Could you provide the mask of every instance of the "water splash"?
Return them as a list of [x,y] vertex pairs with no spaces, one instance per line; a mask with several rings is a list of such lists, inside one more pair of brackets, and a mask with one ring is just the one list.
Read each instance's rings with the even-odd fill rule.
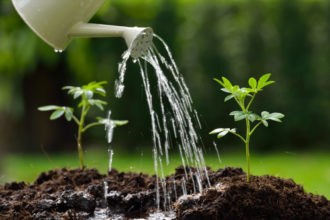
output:
[[126,72],[127,66],[127,62],[130,57],[130,50],[128,50],[124,52],[122,56],[122,62],[118,64],[119,79],[115,81],[115,95],[117,98],[121,98],[123,94],[125,86],[124,85],[125,74]]

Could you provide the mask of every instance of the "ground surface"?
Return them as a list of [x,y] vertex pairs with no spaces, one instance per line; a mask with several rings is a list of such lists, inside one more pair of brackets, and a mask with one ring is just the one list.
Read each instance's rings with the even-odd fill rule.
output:
[[[305,190],[312,193],[325,195],[330,200],[330,152],[310,152],[306,153],[296,152],[282,152],[258,154],[252,152],[251,170],[254,175],[263,175],[268,174],[285,178],[292,178],[295,182],[303,185]],[[68,154],[54,154],[50,153],[48,158],[43,154],[22,154],[8,155],[0,160],[0,185],[6,182],[17,181],[22,181],[33,182],[42,171],[46,171],[52,169],[65,167],[76,168],[80,165],[76,153]],[[150,174],[154,173],[152,157],[149,149],[133,154],[124,153],[119,153],[116,147],[113,162],[113,166],[121,171],[142,172]],[[205,156],[207,164],[214,170],[227,166],[242,167],[245,169],[246,165],[244,151],[237,153],[224,152],[224,149],[220,148],[222,163],[219,163],[217,156],[215,152],[206,152]],[[96,168],[102,173],[106,173],[108,166],[108,155],[105,149],[88,149],[85,153],[86,162],[88,167]],[[164,166],[166,175],[174,173],[175,167],[181,166],[181,159],[174,154],[171,158],[170,166]]]
[[[140,173],[125,173],[113,170],[106,175],[100,175],[96,169],[80,170],[74,170],[62,169],[40,174],[32,186],[24,183],[8,183],[0,187],[0,219],[12,218],[17,219],[42,219],[46,218],[51,219],[65,218],[70,219],[88,219],[101,209],[105,210],[108,217],[120,214],[130,218],[139,218],[147,216],[148,212],[153,212],[157,206],[155,201],[156,195],[156,177]],[[174,174],[166,177],[166,193],[160,189],[160,209],[167,209],[172,208],[175,212],[178,219],[236,219],[240,218],[251,219],[330,219],[330,201],[323,196],[317,196],[305,193],[302,186],[296,185],[292,179],[283,179],[271,176],[251,176],[251,182],[246,182],[246,175],[240,168],[227,168],[214,171],[209,170],[209,180],[211,187],[195,194],[194,180],[190,178],[183,180],[189,171],[179,166]],[[206,185],[208,181],[205,177],[202,184]],[[188,195],[183,193],[187,191]]]

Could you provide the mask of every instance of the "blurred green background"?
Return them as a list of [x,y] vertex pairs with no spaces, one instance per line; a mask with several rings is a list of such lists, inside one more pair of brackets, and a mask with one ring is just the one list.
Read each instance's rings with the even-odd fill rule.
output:
[[[270,72],[277,83],[269,87],[259,96],[253,109],[257,112],[264,110],[283,112],[286,116],[283,124],[274,123],[268,128],[259,129],[252,138],[252,155],[257,153],[267,166],[254,164],[255,173],[260,174],[269,173],[286,177],[301,173],[295,180],[306,185],[310,181],[316,182],[309,190],[314,192],[318,185],[329,186],[322,188],[321,193],[330,195],[326,188],[330,189],[330,2],[326,0],[182,0],[112,0],[106,2],[91,22],[130,26],[151,26],[157,34],[166,40],[186,81],[202,122],[203,128],[200,133],[204,141],[204,151],[211,164],[215,153],[212,142],[216,140],[207,133],[215,127],[236,127],[242,132],[244,124],[235,124],[228,113],[236,109],[235,103],[223,103],[224,95],[212,78],[226,76],[236,84],[246,84],[248,78]],[[116,130],[112,146],[116,151],[134,158],[130,161],[140,160],[141,152],[151,152],[151,139],[149,115],[145,96],[137,66],[131,62],[128,66],[126,81],[126,89],[122,99],[116,99],[113,92],[114,80],[118,77],[117,66],[126,47],[123,39],[74,39],[64,53],[59,54],[39,39],[23,22],[14,10],[10,1],[0,0],[0,182],[21,178],[28,168],[39,166],[44,170],[53,167],[42,152],[46,151],[50,157],[54,155],[64,155],[59,161],[71,160],[76,162],[76,157],[69,157],[75,150],[75,126],[63,120],[48,121],[49,114],[38,112],[36,107],[49,104],[72,105],[72,100],[61,91],[61,87],[67,85],[80,85],[93,80],[107,80],[108,102],[115,119],[126,119],[130,121],[129,125]],[[227,137],[221,141],[220,152],[223,158],[234,158],[220,165],[244,166],[243,146],[233,137]],[[90,147],[99,146],[103,151],[94,157],[106,157],[99,161],[107,161],[107,146],[103,127],[89,130],[83,141]],[[307,154],[320,164],[313,166],[304,159]],[[284,164],[292,172],[288,174],[284,168],[279,171],[275,169]],[[91,115],[92,119],[97,115],[106,116],[106,112],[96,112]],[[45,160],[49,166],[38,164],[37,160]],[[129,167],[124,162],[120,167],[125,171]],[[287,152],[293,152],[289,160],[285,160]],[[32,181],[36,174],[24,179]],[[256,167],[268,168],[261,172]],[[61,167],[68,164],[60,163],[55,166]],[[234,150],[227,153],[224,149]],[[306,170],[311,173],[306,176]]]

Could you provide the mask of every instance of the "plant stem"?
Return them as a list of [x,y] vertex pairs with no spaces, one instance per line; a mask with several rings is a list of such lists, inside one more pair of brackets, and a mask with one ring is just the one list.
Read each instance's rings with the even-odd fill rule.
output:
[[246,140],[240,135],[236,133],[229,130],[229,134],[230,133],[237,136],[238,137],[245,143],[246,143]]
[[254,93],[253,96],[250,101],[247,107],[246,106],[246,110],[248,110],[252,103],[256,95],[256,93]]
[[82,150],[82,136],[84,123],[85,119],[88,109],[86,109],[86,105],[84,104],[82,108],[82,111],[80,120],[78,126],[78,132],[77,145],[79,157],[80,163],[80,168],[84,170],[83,148]]
[[248,118],[246,118],[246,140],[245,138],[246,151],[247,167],[247,182],[251,181],[250,180],[250,155],[249,150],[250,134],[250,122]]
[[262,120],[257,124],[256,124],[254,128],[251,130],[250,135],[251,136],[259,125],[264,121]]
[[95,123],[91,123],[87,125],[83,128],[83,132],[84,132],[88,129],[94,126],[103,125],[102,123],[98,122],[93,122]]
[[75,115],[72,115],[73,120],[75,121],[78,126],[79,126],[80,122],[79,121]]

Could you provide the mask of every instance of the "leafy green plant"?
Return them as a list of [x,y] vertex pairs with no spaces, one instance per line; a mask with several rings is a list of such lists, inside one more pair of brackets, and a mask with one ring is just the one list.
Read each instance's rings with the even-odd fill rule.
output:
[[[250,137],[261,124],[268,128],[269,121],[281,122],[281,119],[285,116],[281,113],[270,113],[266,111],[262,111],[260,115],[256,114],[249,110],[254,100],[257,93],[261,92],[263,88],[276,82],[267,80],[271,77],[271,73],[263,75],[258,81],[255,78],[251,77],[248,82],[251,88],[241,88],[237,85],[233,85],[226,77],[222,77],[222,81],[218,79],[213,79],[217,82],[224,88],[220,89],[224,92],[230,94],[225,97],[224,101],[226,102],[232,99],[235,100],[241,109],[241,110],[231,112],[230,115],[233,116],[235,121],[240,121],[245,119],[246,125],[246,133],[245,138],[236,132],[236,129],[222,128],[218,128],[210,132],[210,134],[217,134],[217,138],[221,138],[230,133],[236,136],[240,139],[245,143],[246,152],[247,168],[247,180],[249,183],[250,177],[250,154],[249,149]],[[253,126],[251,125],[255,122],[257,123]]]
[[87,115],[91,108],[95,106],[102,111],[104,110],[104,106],[108,103],[99,99],[94,99],[95,94],[105,97],[106,95],[103,85],[107,83],[105,80],[101,82],[91,82],[88,84],[81,87],[65,86],[62,90],[68,90],[68,94],[72,95],[74,99],[80,98],[80,102],[78,103],[77,108],[81,108],[80,115],[79,119],[74,113],[74,108],[63,106],[51,105],[40,107],[39,106],[38,110],[43,111],[54,111],[50,116],[50,120],[54,120],[64,116],[67,121],[73,121],[77,124],[78,128],[77,147],[79,156],[80,164],[80,168],[84,170],[84,163],[82,145],[82,136],[85,131],[90,128],[96,126],[100,125],[104,125],[110,127],[114,127],[124,125],[128,123],[128,121],[122,121],[112,120],[109,118],[105,118],[97,117],[97,121],[89,124],[85,125],[85,120]]

